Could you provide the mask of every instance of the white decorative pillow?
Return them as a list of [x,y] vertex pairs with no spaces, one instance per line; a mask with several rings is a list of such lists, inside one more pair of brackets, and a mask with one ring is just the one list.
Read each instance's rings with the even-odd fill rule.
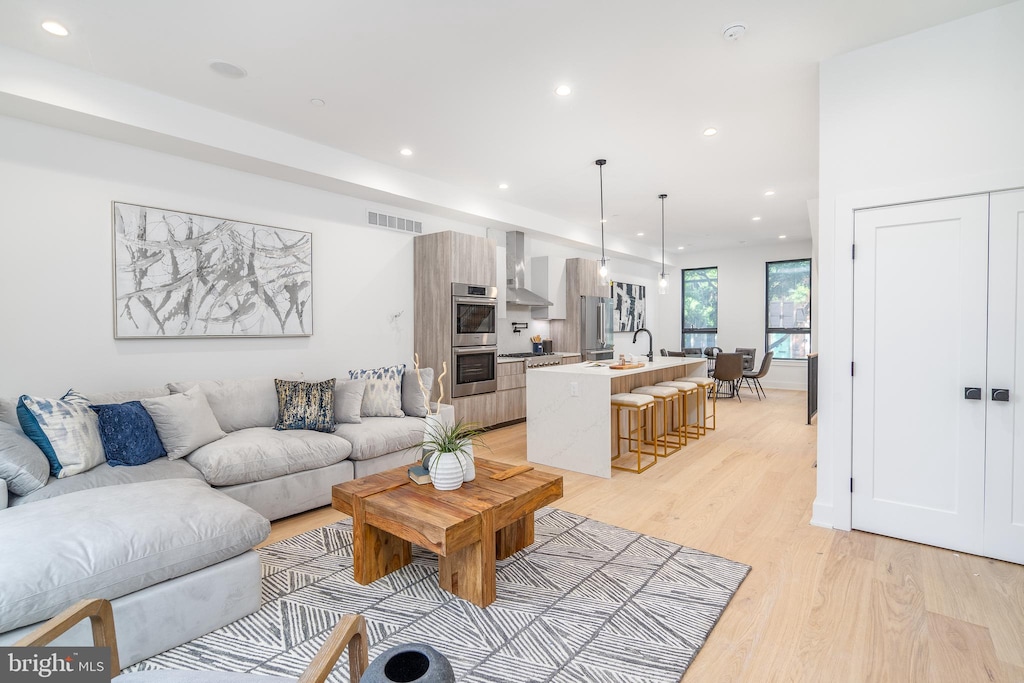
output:
[[23,395],[18,400],[17,413],[22,430],[41,450],[49,462],[51,475],[60,478],[64,478],[87,471],[104,462],[105,458],[96,415],[90,408],[88,398],[70,389],[60,400],[40,398]]
[[169,459],[177,459],[185,456],[202,446],[217,440],[225,436],[203,392],[196,386],[184,392],[163,397],[141,399],[141,403],[152,418]]
[[335,420],[339,423],[349,423],[358,424],[362,422],[360,416],[366,384],[364,379],[354,380],[338,380],[334,391],[335,401]]
[[16,427],[0,420],[0,479],[5,480],[11,493],[23,496],[43,487],[46,483],[50,473],[49,462],[37,445],[30,440]]
[[402,381],[405,364],[398,365],[368,370],[356,370],[348,372],[351,379],[366,379],[366,384],[359,414],[364,417],[405,417],[402,407]]

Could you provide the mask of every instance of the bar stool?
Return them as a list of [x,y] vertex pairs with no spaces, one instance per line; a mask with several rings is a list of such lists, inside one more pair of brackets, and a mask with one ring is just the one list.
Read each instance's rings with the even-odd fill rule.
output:
[[[687,376],[678,378],[675,381],[686,382],[691,382],[696,384],[702,389],[701,394],[701,398],[698,404],[698,428],[701,436],[706,435],[708,430],[714,431],[717,423],[717,382],[712,377]],[[709,391],[712,392],[712,409],[709,415],[707,401]]]
[[[670,387],[642,386],[632,390],[632,394],[651,396],[661,407],[663,429],[660,439],[658,433],[657,410],[655,410],[655,417],[653,424],[649,425],[653,430],[652,437],[655,457],[667,457],[678,450],[685,442],[685,435],[671,434],[676,441],[669,443],[670,431],[669,423],[671,412],[677,409],[680,396],[678,391]],[[663,452],[658,453],[659,441]],[[669,445],[673,446],[671,453],[669,451]]]
[[[679,396],[675,418],[675,430],[678,438],[682,445],[687,445],[689,438],[700,438],[701,434],[700,425],[700,410],[699,395],[703,390],[695,383],[679,379],[674,381],[659,382],[656,386],[676,389]],[[697,422],[690,424],[689,419],[689,405],[693,405],[697,414]]]
[[[621,456],[621,440],[626,439],[628,443],[627,452],[636,454],[637,460],[636,469],[613,464],[612,468],[636,473],[640,473],[654,465],[657,461],[657,455],[643,451],[643,430],[656,407],[653,397],[638,394],[620,393],[611,395],[611,405],[615,411],[615,422],[617,434],[616,454],[612,456],[612,462]],[[622,437],[621,432],[621,410],[627,410],[627,437]],[[646,454],[655,456],[651,462],[642,467],[642,456]],[[633,415],[636,415],[636,430],[633,429]],[[637,445],[635,451],[631,448],[634,437]]]

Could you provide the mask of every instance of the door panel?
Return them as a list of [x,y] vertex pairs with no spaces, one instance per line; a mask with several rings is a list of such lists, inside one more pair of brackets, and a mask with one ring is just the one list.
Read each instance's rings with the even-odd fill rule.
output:
[[854,528],[973,553],[981,553],[984,498],[986,401],[964,401],[964,387],[978,387],[986,392],[987,266],[988,196],[984,195],[860,211],[855,218],[857,256],[854,266],[854,350],[853,409],[854,413],[852,521]]
[[985,395],[988,402],[985,526],[985,555],[1024,564],[1024,405],[1018,391],[1024,390],[1024,263],[1024,191],[993,193],[991,200],[989,325],[988,355],[989,361],[989,387],[1009,390],[1009,402],[992,401],[991,390]]

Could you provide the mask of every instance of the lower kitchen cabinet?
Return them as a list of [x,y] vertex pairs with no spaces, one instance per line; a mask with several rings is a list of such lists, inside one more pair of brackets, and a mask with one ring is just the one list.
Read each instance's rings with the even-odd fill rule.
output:
[[456,398],[452,400],[455,411],[456,419],[476,423],[484,427],[525,419],[526,413],[525,364],[522,362],[498,363],[497,372],[498,391],[492,393]]
[[562,356],[560,364],[562,365],[573,364],[582,362],[582,356],[579,354],[569,354]]

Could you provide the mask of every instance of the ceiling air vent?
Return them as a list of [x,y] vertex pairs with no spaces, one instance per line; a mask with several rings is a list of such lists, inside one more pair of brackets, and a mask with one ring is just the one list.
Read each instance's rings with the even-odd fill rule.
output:
[[409,219],[392,216],[373,211],[368,211],[368,224],[400,231],[418,234],[422,234],[422,222]]

